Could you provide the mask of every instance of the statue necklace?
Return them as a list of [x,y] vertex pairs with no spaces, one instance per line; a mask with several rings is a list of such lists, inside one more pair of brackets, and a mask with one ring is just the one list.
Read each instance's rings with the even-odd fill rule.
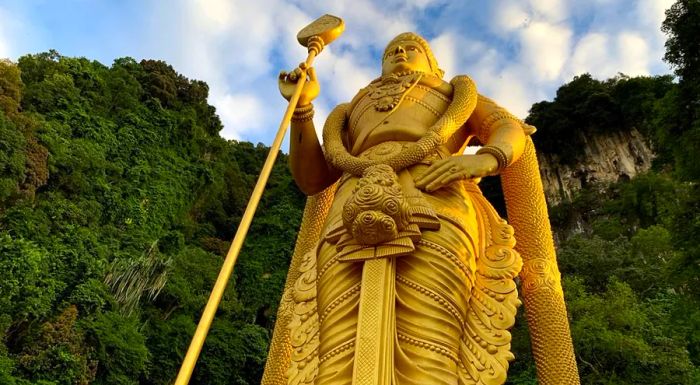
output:
[[[467,76],[457,76],[450,81],[454,89],[453,98],[445,112],[427,131],[419,140],[409,145],[395,155],[387,159],[381,160],[362,159],[349,153],[348,149],[343,145],[342,136],[344,131],[347,127],[347,118],[349,104],[342,104],[336,107],[328,117],[323,132],[323,137],[326,159],[336,168],[357,176],[362,176],[367,168],[380,164],[388,165],[397,172],[419,162],[429,155],[435,152],[439,146],[443,144],[464,124],[475,108],[478,96],[474,82]],[[376,108],[386,108],[386,112],[393,109],[411,86],[408,80],[396,75],[396,79],[388,80],[386,86],[384,78],[379,85],[370,84],[368,91],[373,99],[377,100]],[[418,74],[414,84],[419,80],[422,74]]]
[[371,83],[368,87],[368,95],[374,102],[374,106],[376,110],[381,112],[393,110],[401,101],[405,94],[419,82],[424,73],[413,71],[407,71],[382,77],[381,81]]

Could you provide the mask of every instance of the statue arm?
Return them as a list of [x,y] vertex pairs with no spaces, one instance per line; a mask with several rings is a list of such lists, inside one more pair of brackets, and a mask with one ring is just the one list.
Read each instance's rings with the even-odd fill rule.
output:
[[[307,73],[308,77],[301,91],[291,122],[290,149],[289,164],[292,175],[298,187],[307,195],[315,195],[335,182],[342,174],[327,163],[322,149],[316,134],[313,122],[314,111],[311,103],[319,94],[320,86],[313,67],[310,67]],[[300,67],[291,72],[279,72],[278,84],[281,94],[285,99],[290,100],[296,87],[297,82],[303,73]]]
[[466,123],[469,129],[485,147],[478,153],[489,154],[496,158],[500,157],[498,171],[516,161],[522,154],[525,148],[526,136],[534,132],[534,127],[526,124],[488,98],[479,95],[476,108]]
[[[321,146],[318,139],[313,122],[311,118],[313,109],[311,104],[307,106],[297,108],[291,124],[290,149],[289,164],[292,175],[299,189],[307,195],[315,195],[329,186],[339,179],[342,173],[327,163]],[[302,114],[311,115],[306,117]],[[305,108],[309,112],[304,112]]]
[[454,156],[443,159],[432,164],[427,171],[416,179],[416,187],[428,191],[434,191],[462,179],[480,178],[484,176],[498,174],[506,167],[518,159],[524,151],[526,140],[526,135],[534,131],[534,127],[525,124],[489,99],[479,95],[475,109],[466,123],[467,131],[474,134],[483,146],[475,155],[467,154]]

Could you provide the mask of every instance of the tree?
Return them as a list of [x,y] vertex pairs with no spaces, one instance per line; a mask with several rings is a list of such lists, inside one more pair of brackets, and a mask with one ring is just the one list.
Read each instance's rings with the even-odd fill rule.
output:
[[665,58],[673,67],[679,79],[679,97],[674,99],[678,125],[671,128],[671,135],[677,140],[672,143],[676,149],[674,153],[676,160],[677,170],[684,178],[697,180],[700,176],[700,165],[696,160],[696,155],[700,149],[700,41],[696,38],[700,32],[700,0],[678,0],[666,12],[666,18],[663,23],[662,30],[668,35]]

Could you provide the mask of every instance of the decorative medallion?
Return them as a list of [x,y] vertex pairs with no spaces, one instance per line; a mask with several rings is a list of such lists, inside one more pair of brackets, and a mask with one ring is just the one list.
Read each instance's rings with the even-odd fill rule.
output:
[[400,153],[407,145],[402,143],[396,142],[384,142],[370,148],[364,151],[359,155],[361,159],[366,159],[374,161],[380,161],[385,160],[394,156]]
[[391,167],[384,165],[377,165],[367,169],[355,188],[353,194],[344,205],[343,214],[343,221],[346,228],[360,244],[372,245],[396,239],[400,231],[405,229],[409,225],[410,219],[410,208],[404,197],[396,175]]
[[415,85],[422,76],[422,73],[414,72],[405,74],[401,73],[397,74],[392,74],[382,78],[378,85],[371,84],[368,96],[374,101],[375,109],[382,112],[392,110],[398,105],[406,91]]

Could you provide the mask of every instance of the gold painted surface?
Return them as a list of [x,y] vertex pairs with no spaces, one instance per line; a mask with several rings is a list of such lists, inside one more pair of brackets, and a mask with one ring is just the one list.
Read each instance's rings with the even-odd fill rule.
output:
[[[310,282],[315,282],[315,254],[314,249],[320,236],[323,225],[334,196],[335,186],[331,186],[319,194],[309,197],[306,204],[299,233],[290,266],[278,312],[269,352],[262,380],[263,385],[288,385],[287,373],[290,369],[293,347],[291,340],[290,325],[292,321],[295,303],[303,303],[302,297],[293,298],[295,291],[294,286],[301,276],[309,271],[313,271],[314,277],[308,277]],[[299,384],[301,380],[291,381],[304,376],[291,372],[289,384]],[[315,284],[308,296],[309,302],[315,303]],[[308,377],[313,378],[316,373],[311,373]],[[303,289],[297,289],[297,293],[302,293]],[[314,339],[314,335],[303,338]],[[297,358],[297,362],[301,362],[302,358]],[[297,314],[300,320],[302,315]]]
[[[401,34],[386,46],[380,78],[361,90],[351,102],[337,106],[330,114],[324,128],[324,149],[319,145],[311,119],[293,119],[290,163],[295,180],[304,191],[319,191],[335,183],[337,189],[325,196],[322,216],[304,216],[303,227],[313,222],[313,231],[302,229],[290,271],[262,384],[395,384],[496,385],[505,383],[509,361],[514,358],[510,350],[510,333],[520,301],[514,280],[523,265],[519,251],[528,255],[524,277],[528,319],[533,319],[533,338],[540,380],[554,378],[552,384],[577,384],[575,361],[560,360],[574,355],[562,334],[566,316],[558,280],[550,285],[553,297],[529,283],[558,279],[554,254],[542,239],[551,238],[541,187],[528,178],[538,178],[530,169],[534,153],[527,135],[535,131],[487,98],[477,95],[475,83],[464,75],[445,82],[426,41],[414,34]],[[513,228],[497,215],[474,181],[503,169],[504,189],[509,199],[509,216],[516,219],[518,234],[524,236],[516,250]],[[472,137],[496,152],[462,156],[461,152]],[[307,88],[302,100],[311,101],[318,93],[318,84]],[[280,83],[282,94],[293,82],[286,76]],[[308,115],[309,106],[299,107],[299,117]],[[553,327],[538,324],[543,319],[551,320]],[[555,351],[549,348],[563,341],[564,346]],[[547,261],[544,273],[538,260]]]
[[312,23],[303,28],[297,35],[297,39],[300,44],[306,47],[310,47],[309,40],[313,40],[313,38],[320,38],[323,45],[327,45],[336,39],[344,30],[344,20],[332,15],[327,14],[322,16]]
[[502,175],[502,182],[510,220],[520,238],[517,248],[523,257],[524,265],[521,275],[526,314],[531,335],[533,354],[535,358],[539,383],[543,385],[580,384],[573,348],[552,236],[535,150],[532,141],[528,139],[525,152],[518,162],[506,169]]

